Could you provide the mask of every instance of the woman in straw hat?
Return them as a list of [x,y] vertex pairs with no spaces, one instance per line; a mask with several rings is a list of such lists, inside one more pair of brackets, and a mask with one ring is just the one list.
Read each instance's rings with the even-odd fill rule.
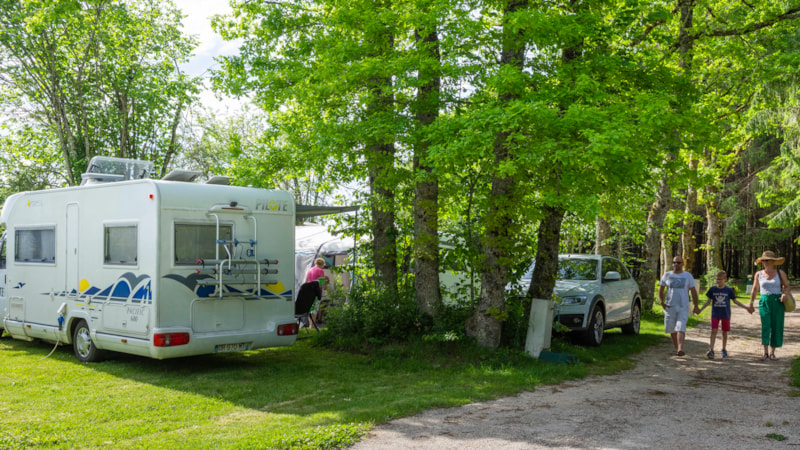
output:
[[775,348],[782,347],[785,309],[783,304],[790,287],[785,272],[778,270],[777,266],[784,264],[785,258],[779,258],[771,251],[764,251],[762,255],[755,261],[755,265],[762,264],[762,269],[756,273],[750,299],[750,307],[753,307],[756,292],[760,292],[760,302],[759,309],[762,327],[762,344],[765,349],[762,358],[763,362],[768,359],[775,360]]

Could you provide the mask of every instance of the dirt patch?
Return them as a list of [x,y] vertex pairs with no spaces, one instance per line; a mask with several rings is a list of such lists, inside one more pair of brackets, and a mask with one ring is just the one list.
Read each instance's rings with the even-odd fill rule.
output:
[[547,386],[512,397],[454,408],[430,410],[418,415],[393,421],[376,428],[352,449],[475,449],[604,448],[623,449],[646,448],[710,448],[747,449],[763,447],[795,447],[800,445],[800,397],[791,397],[790,393],[798,391],[789,386],[788,372],[793,355],[800,355],[800,314],[796,311],[786,315],[784,347],[777,350],[778,361],[761,361],[760,322],[757,309],[752,316],[734,305],[731,331],[728,342],[729,358],[720,359],[721,333],[717,336],[716,359],[710,360],[705,357],[710,336],[710,323],[705,323],[687,332],[686,357],[669,356],[672,346],[668,338],[664,342],[635,357],[637,364],[633,369],[609,376],[594,377],[553,386]]

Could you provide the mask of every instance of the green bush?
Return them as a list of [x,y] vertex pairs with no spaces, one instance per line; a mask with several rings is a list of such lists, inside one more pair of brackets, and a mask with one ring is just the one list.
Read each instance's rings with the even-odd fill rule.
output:
[[472,312],[472,308],[467,305],[448,305],[440,304],[435,311],[432,325],[428,333],[423,336],[424,340],[432,342],[449,342],[464,341],[466,338],[465,322]]
[[[362,283],[349,293],[347,302],[333,306],[328,309],[325,321],[326,327],[321,333],[314,336],[317,344],[346,351],[373,352],[380,347],[397,343],[408,343],[419,338],[428,342],[463,342],[471,340],[466,336],[465,323],[474,310],[470,305],[451,305],[439,304],[432,318],[418,309],[411,283],[403,283],[397,295],[368,283]],[[524,297],[511,296],[506,301],[505,309],[500,316],[503,321],[501,346],[514,350],[524,350],[530,312],[530,300]]]
[[698,286],[697,289],[699,294],[702,288],[707,289],[711,287],[716,285],[716,274],[720,269],[716,267],[709,267],[707,272],[703,275],[702,280],[703,286]]
[[414,336],[421,336],[431,329],[432,321],[430,317],[420,312],[414,300],[411,287],[403,284],[397,294],[367,283],[363,283],[351,291],[347,302],[339,307],[330,308],[326,320],[326,328],[317,339],[324,345],[351,351],[366,351],[393,342],[403,342]]

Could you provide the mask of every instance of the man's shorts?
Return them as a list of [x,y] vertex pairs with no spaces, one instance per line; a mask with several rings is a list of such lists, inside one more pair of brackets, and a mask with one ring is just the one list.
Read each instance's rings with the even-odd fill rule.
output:
[[683,332],[685,333],[689,314],[688,308],[678,309],[673,311],[671,307],[665,310],[665,316],[664,321],[666,333]]
[[722,325],[722,331],[725,332],[729,332],[730,330],[730,319],[724,319],[714,318],[712,317],[711,321],[711,325],[712,329],[718,329],[719,327],[720,321]]

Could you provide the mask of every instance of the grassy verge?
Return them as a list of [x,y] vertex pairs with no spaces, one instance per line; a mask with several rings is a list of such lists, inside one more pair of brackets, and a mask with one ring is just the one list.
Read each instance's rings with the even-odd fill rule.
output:
[[314,346],[306,329],[294,347],[161,361],[121,355],[99,364],[79,364],[67,347],[58,349],[47,359],[51,346],[4,339],[0,342],[0,448],[305,448],[314,449],[346,446],[356,441],[374,424],[437,407],[447,407],[504,396],[592,374],[606,374],[631,367],[630,356],[668,338],[663,333],[661,316],[651,313],[644,318],[640,336],[632,337],[610,330],[601,348],[589,348],[572,345],[566,339],[555,338],[552,351],[576,354],[580,362],[571,366],[540,362],[510,351],[488,352],[461,344],[418,344],[385,348],[373,356],[338,353]]

